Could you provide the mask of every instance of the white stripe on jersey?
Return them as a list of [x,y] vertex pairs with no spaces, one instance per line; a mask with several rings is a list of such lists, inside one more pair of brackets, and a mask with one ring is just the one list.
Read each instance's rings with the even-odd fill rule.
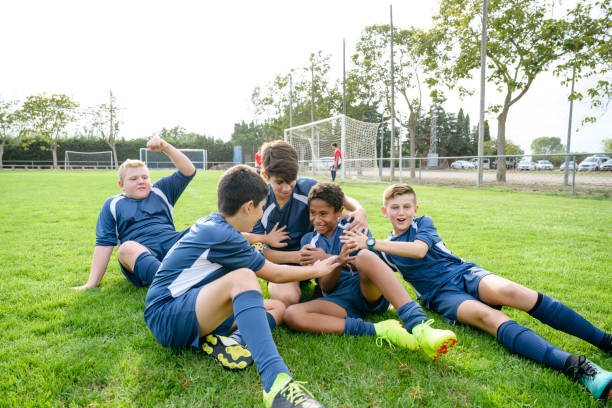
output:
[[310,245],[315,246],[316,246],[316,242],[317,242],[320,236],[320,234],[318,233],[314,235],[310,242]]
[[212,273],[222,267],[222,265],[216,263],[210,262],[207,258],[210,248],[201,254],[199,258],[188,268],[183,270],[173,282],[168,287],[171,295],[175,298],[183,294],[192,287]]
[[293,198],[294,198],[299,201],[307,205],[308,205],[308,200],[307,196],[295,193],[293,193]]
[[276,204],[272,203],[264,212],[261,219],[261,222],[265,230],[267,228],[268,220],[270,214],[276,206]]
[[440,241],[434,245],[444,252],[452,255],[451,251],[446,247],[442,241]]
[[110,211],[115,221],[115,230],[117,242],[117,246],[121,244],[119,237],[117,225],[116,206],[118,202],[126,196],[122,195],[118,195],[114,197],[110,204]]
[[159,188],[155,187],[154,187],[150,190],[153,192],[163,199],[162,200],[166,203],[170,211],[171,216],[173,217],[173,207],[169,202],[166,196]]

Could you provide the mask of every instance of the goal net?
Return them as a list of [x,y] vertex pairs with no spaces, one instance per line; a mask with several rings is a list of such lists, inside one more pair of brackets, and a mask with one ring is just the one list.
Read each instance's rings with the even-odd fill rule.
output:
[[338,171],[341,181],[346,177],[350,178],[373,177],[377,175],[376,147],[379,124],[364,122],[341,115],[290,128],[284,130],[284,139],[298,151],[299,173],[322,176],[328,174],[333,164],[334,149],[331,144],[335,142],[341,150],[342,156],[342,166]]
[[64,169],[85,169],[89,168],[100,169],[113,169],[115,164],[113,158],[112,151],[92,152],[65,151]]
[[[152,152],[145,148],[140,148],[140,160],[144,162],[149,169],[174,169],[175,167],[169,157],[164,152]],[[192,162],[196,169],[201,169],[206,170],[207,166],[207,151],[204,149],[177,149],[186,155]]]

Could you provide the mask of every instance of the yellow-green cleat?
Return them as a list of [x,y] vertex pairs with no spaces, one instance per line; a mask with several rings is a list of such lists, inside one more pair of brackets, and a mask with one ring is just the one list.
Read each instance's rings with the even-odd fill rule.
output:
[[411,350],[416,350],[419,348],[419,344],[415,336],[407,332],[398,320],[386,320],[373,324],[376,332],[377,340],[376,338],[377,345],[381,346],[384,339],[389,345],[393,346],[393,345]]
[[436,360],[443,354],[447,353],[457,342],[457,338],[454,332],[447,330],[443,330],[432,328],[431,325],[435,320],[431,319],[412,328],[412,333],[416,338],[421,348],[426,355],[434,360]]
[[294,381],[287,373],[280,373],[277,376],[269,392],[263,392],[264,404],[266,408],[325,408],[322,404],[315,400],[313,396],[303,387],[302,383]]
[[215,359],[223,368],[234,371],[244,370],[254,363],[251,353],[244,347],[232,339],[226,337],[213,334],[210,334],[206,336],[202,346],[203,351]]

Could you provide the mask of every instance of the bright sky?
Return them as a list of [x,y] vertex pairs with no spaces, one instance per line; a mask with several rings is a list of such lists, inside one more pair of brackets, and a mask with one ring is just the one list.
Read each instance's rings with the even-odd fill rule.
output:
[[[332,55],[332,74],[334,79],[342,76],[342,39],[346,38],[347,62],[362,29],[368,25],[389,23],[389,3],[369,0],[317,0],[223,1],[59,0],[21,0],[3,2],[0,8],[0,36],[3,40],[2,61],[0,65],[0,98],[24,100],[28,95],[43,93],[65,93],[85,107],[108,103],[108,90],[112,90],[119,105],[123,108],[121,134],[128,138],[149,136],[165,127],[182,126],[188,130],[228,140],[237,121],[254,119],[249,97],[256,86],[268,83],[274,75],[307,65],[309,53],[321,50]],[[538,136],[557,136],[566,142],[569,105],[567,101],[568,89],[560,86],[558,79],[547,76],[537,79],[525,97],[510,109],[506,132],[507,138],[529,151],[530,142]],[[602,151],[601,140],[612,137],[612,112],[599,111],[599,123],[582,127],[572,135],[572,151]],[[394,24],[399,27],[417,26],[427,28],[438,2],[403,1],[393,5]],[[462,102],[452,97],[445,105],[446,111],[457,112],[461,106],[470,115],[473,126],[478,122],[478,95]],[[578,102],[574,107],[574,130],[588,111],[587,104]],[[487,103],[500,102],[501,96],[488,89]],[[494,138],[497,124],[492,114],[489,118]]]

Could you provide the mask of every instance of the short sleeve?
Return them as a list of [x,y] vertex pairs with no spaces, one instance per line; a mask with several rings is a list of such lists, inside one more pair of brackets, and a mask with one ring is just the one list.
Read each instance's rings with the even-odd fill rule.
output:
[[113,246],[117,245],[117,241],[116,222],[110,210],[111,199],[108,199],[103,205],[97,220],[96,229],[96,246]]
[[301,248],[305,245],[310,243],[314,234],[315,233],[308,233],[304,235],[303,235],[300,241],[300,248]]
[[194,177],[197,171],[190,176],[183,175],[180,171],[176,171],[176,172],[169,176],[164,177],[153,184],[153,187],[159,188],[166,196],[171,205],[174,205],[189,183]]
[[429,217],[423,216],[417,224],[418,228],[414,240],[419,240],[426,243],[430,248],[434,245],[441,240],[434,225],[433,220]]
[[222,243],[214,246],[209,253],[208,258],[211,262],[215,262],[223,266],[228,272],[242,268],[247,268],[256,271],[262,268],[265,262],[265,256],[256,250],[241,236],[237,239],[229,239]]

